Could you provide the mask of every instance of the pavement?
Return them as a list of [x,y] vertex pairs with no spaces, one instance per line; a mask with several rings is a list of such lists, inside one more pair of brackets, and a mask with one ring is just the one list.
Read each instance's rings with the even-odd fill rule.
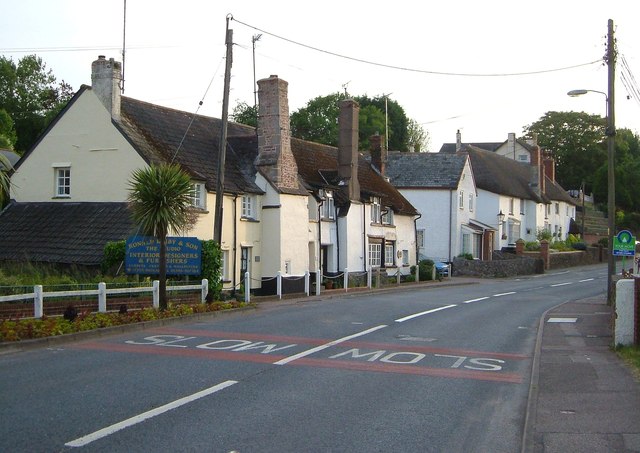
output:
[[546,312],[541,319],[533,365],[532,377],[522,452],[566,453],[573,452],[640,452],[640,380],[634,376],[632,369],[621,360],[611,348],[613,342],[612,307],[608,306],[604,296],[565,303]]

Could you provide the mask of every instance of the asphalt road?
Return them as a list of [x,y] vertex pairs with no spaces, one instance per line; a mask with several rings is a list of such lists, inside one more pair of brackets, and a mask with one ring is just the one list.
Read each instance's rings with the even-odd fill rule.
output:
[[483,280],[479,284],[367,294],[296,303],[268,303],[253,311],[226,315],[205,321],[179,324],[49,348],[0,356],[0,452],[90,451],[95,452],[467,452],[519,452],[527,405],[532,358],[540,315],[560,303],[605,293],[606,266],[590,266],[523,279]]

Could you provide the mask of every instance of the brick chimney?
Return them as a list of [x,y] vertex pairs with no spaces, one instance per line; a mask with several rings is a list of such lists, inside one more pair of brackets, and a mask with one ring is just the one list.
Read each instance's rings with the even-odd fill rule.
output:
[[542,153],[540,148],[537,144],[532,146],[530,167],[531,176],[530,183],[536,195],[541,196],[545,193],[545,169],[544,165],[542,161]]
[[459,128],[456,133],[456,149],[455,147],[456,152],[460,151],[460,150],[462,146],[461,134]]
[[121,82],[122,78],[121,69],[121,63],[116,61],[111,57],[108,61],[104,55],[100,55],[92,64],[92,73],[91,77],[93,90],[114,120],[120,120],[121,90]]
[[349,99],[340,101],[338,149],[338,175],[341,181],[347,181],[349,199],[356,200],[360,200],[360,188],[358,178],[358,165],[359,117],[359,105],[356,101]]
[[555,182],[555,161],[552,156],[552,152],[549,150],[543,150],[543,157],[544,173],[551,181]]
[[291,148],[291,140],[288,98],[288,83],[274,75],[258,81],[259,110],[258,115],[258,154],[255,164],[265,176],[279,189],[298,189],[298,169]]
[[378,170],[382,176],[385,176],[386,167],[387,159],[387,152],[385,142],[385,137],[377,134],[372,136],[369,138],[370,144],[371,162]]

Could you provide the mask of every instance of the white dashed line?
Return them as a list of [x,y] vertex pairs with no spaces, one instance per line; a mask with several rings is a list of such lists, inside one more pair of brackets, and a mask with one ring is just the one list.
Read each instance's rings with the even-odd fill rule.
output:
[[64,446],[73,447],[82,447],[94,441],[108,436],[116,432],[134,425],[143,421],[199,399],[212,394],[237,383],[237,381],[229,380],[188,396],[130,418],[121,422],[112,425],[85,436],[69,442]]
[[581,282],[586,282],[596,280],[593,278],[587,278],[589,279],[585,279],[578,281]]
[[341,343],[358,337],[363,336],[383,328],[387,327],[387,325],[380,325],[358,333],[332,341],[323,345],[304,351],[289,357],[288,357],[273,363],[276,365],[284,365],[291,362],[301,358],[305,357],[314,353],[328,348]]
[[411,319],[425,315],[457,306],[456,304],[451,304],[453,305],[449,305],[426,311],[407,316],[403,318],[397,319],[394,321],[400,323]]
[[494,294],[493,297],[499,297],[509,295],[516,294],[516,292],[514,291],[512,292],[508,292],[504,293]]
[[554,287],[564,286],[572,284],[572,282],[565,282],[563,283],[553,284],[549,286]]
[[488,296],[484,296],[486,297],[482,297],[465,301],[462,303],[466,304],[475,302],[485,300],[489,298]]

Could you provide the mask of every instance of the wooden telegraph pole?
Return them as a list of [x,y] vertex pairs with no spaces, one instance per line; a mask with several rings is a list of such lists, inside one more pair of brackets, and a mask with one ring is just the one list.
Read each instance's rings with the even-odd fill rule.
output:
[[222,120],[219,144],[218,166],[217,173],[216,201],[214,219],[214,240],[221,246],[222,232],[223,206],[224,188],[224,178],[227,138],[228,110],[230,87],[230,77],[232,62],[233,30],[229,29],[229,21],[232,16],[227,16],[226,21],[226,37],[225,41],[226,47],[226,62],[224,82],[224,88],[222,114]]

